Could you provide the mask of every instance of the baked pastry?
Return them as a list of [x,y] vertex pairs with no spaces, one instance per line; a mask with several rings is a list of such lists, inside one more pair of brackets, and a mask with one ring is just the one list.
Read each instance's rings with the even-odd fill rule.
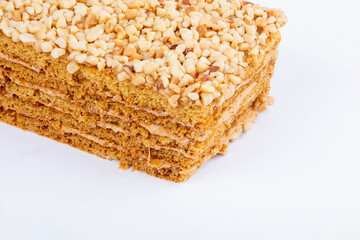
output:
[[179,182],[189,179],[202,164],[217,154],[225,152],[229,141],[236,138],[243,131],[247,131],[259,112],[264,111],[273,100],[268,96],[270,80],[273,74],[280,37],[279,30],[287,21],[283,11],[265,8],[247,1],[225,0],[210,1],[200,0],[161,1],[155,0],[10,0],[0,0],[0,120],[7,123],[39,134],[107,159],[118,160],[122,169],[131,168],[163,179]]

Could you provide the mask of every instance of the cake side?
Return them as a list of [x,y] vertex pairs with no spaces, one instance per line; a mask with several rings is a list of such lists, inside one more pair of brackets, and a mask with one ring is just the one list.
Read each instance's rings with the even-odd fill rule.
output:
[[[207,138],[202,141],[185,143],[181,141],[175,141],[168,137],[160,137],[134,124],[126,126],[119,126],[119,122],[101,122],[98,115],[92,115],[92,118],[86,118],[85,121],[79,121],[76,117],[71,114],[75,108],[67,110],[62,104],[59,105],[56,100],[45,94],[32,89],[17,84],[4,73],[0,82],[0,86],[3,90],[0,100],[1,105],[7,109],[15,110],[17,112],[42,121],[57,122],[56,126],[63,126],[64,129],[72,129],[78,133],[96,139],[105,146],[112,146],[120,151],[125,148],[137,149],[137,146],[143,146],[143,150],[136,150],[141,154],[137,156],[148,158],[148,148],[156,150],[151,153],[150,158],[165,159],[162,161],[179,162],[186,164],[193,162],[192,159],[197,159],[225,133],[230,125],[246,111],[248,107],[252,105],[261,93],[266,93],[273,70],[273,65],[269,65],[269,67],[265,70],[255,80],[259,83],[249,95],[249,98],[245,99],[238,111],[218,128]],[[80,114],[84,119],[87,112],[82,110]],[[62,131],[62,127],[59,127],[59,131]],[[227,142],[222,143],[227,145]]]
[[135,157],[120,152],[115,149],[101,144],[74,132],[59,131],[55,123],[52,123],[29,117],[28,116],[9,109],[5,109],[0,105],[0,121],[19,127],[25,130],[31,131],[41,135],[69,145],[82,150],[110,160],[114,159],[119,160],[120,167],[124,169],[131,167],[135,170],[141,171],[160,178],[176,182],[180,182],[188,180],[196,171],[201,165],[219,152],[224,152],[226,149],[226,145],[222,145],[221,142],[228,142],[229,140],[237,138],[243,130],[249,128],[249,123],[253,122],[257,115],[263,108],[258,106],[263,106],[267,104],[267,100],[264,103],[263,99],[267,99],[265,94],[264,97],[262,97],[239,118],[238,117],[232,126],[225,135],[220,138],[220,144],[211,147],[206,155],[202,156],[199,161],[187,167],[183,168],[169,164],[159,159],[155,158],[151,159]]

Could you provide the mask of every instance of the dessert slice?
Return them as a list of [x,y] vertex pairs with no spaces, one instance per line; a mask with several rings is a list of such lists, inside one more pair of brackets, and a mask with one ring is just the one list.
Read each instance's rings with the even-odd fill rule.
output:
[[203,163],[217,154],[225,151],[230,140],[235,138],[244,130],[248,130],[258,113],[265,110],[272,100],[268,95],[270,80],[273,74],[280,37],[279,28],[286,23],[286,17],[281,11],[269,9],[244,1],[156,1],[78,1],[72,0],[62,1],[48,0],[6,1],[0,0],[0,120],[24,129],[29,130],[107,159],[119,161],[122,169],[131,168],[168,180],[179,182],[189,179]]

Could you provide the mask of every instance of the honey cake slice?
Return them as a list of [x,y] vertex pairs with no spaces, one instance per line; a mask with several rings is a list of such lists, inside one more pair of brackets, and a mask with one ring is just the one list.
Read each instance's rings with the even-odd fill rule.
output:
[[[246,1],[163,1],[96,1],[78,2],[74,0],[56,1],[8,1],[0,0],[0,61],[2,97],[1,101],[3,121],[41,134],[106,158],[117,159],[123,167],[130,167],[171,181],[183,181],[188,179],[200,165],[213,156],[225,150],[230,139],[249,126],[259,111],[265,110],[268,103],[269,82],[277,56],[277,48],[281,38],[279,30],[287,21],[283,11],[265,8]],[[97,143],[96,149],[89,147],[89,142]]]

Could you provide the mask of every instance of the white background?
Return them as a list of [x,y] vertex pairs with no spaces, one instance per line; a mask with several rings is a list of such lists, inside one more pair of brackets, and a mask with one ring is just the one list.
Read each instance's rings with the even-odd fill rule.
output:
[[178,184],[164,181],[136,172],[117,170],[117,162],[106,161],[47,139],[0,123],[0,240],[26,239],[62,239],[226,239],[344,239],[360,239],[360,63],[359,59],[360,49],[360,4],[358,0],[339,1],[331,0],[296,1],[290,0],[258,0],[261,4],[286,10],[289,20],[288,25],[282,29],[283,39],[271,93],[277,100],[274,106],[260,116],[251,130],[230,146],[230,153],[223,157],[217,157],[207,162],[189,182]]

